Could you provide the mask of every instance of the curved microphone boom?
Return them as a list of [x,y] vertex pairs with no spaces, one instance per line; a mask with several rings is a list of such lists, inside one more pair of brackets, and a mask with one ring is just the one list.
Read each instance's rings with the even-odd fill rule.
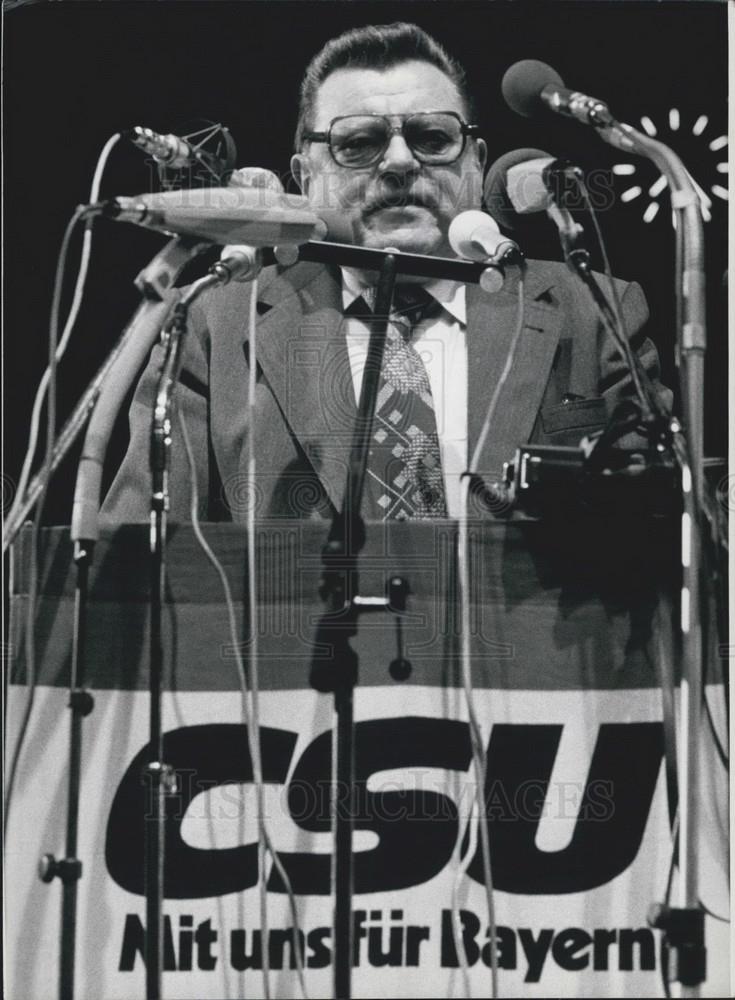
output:
[[541,61],[529,59],[514,63],[505,73],[502,83],[503,97],[511,109],[521,116],[533,118],[551,111],[597,127],[615,125],[615,120],[604,102],[579,92],[566,88],[562,79],[554,69]]

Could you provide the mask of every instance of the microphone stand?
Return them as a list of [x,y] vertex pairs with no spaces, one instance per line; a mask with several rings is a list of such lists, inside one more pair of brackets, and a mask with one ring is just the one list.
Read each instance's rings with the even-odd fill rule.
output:
[[[160,332],[170,307],[163,299],[187,262],[202,249],[201,241],[178,237],[170,241],[137,276],[135,283],[145,298],[124,332],[68,420],[54,448],[51,473],[58,466],[91,415],[78,469],[70,535],[73,542],[76,573],[72,652],[68,704],[71,711],[68,770],[65,857],[57,860],[51,853],[44,854],[39,863],[39,877],[48,884],[57,876],[62,883],[59,971],[59,1000],[74,1000],[77,900],[77,886],[82,874],[82,862],[77,858],[82,754],[82,721],[94,708],[94,698],[85,687],[86,657],[86,619],[89,569],[92,563],[95,543],[99,536],[98,516],[103,465],[107,446],[121,403]],[[9,528],[10,542],[43,487],[43,476],[32,480],[15,522]]]
[[679,368],[686,434],[677,420],[671,420],[672,449],[681,470],[683,506],[682,525],[682,574],[681,607],[682,662],[679,772],[681,805],[678,860],[680,878],[678,908],[661,908],[655,924],[664,931],[665,939],[676,952],[676,978],[682,983],[682,996],[699,996],[699,987],[706,977],[706,950],[704,938],[704,915],[698,895],[699,839],[697,789],[699,774],[699,744],[703,689],[702,590],[702,531],[701,514],[704,508],[704,482],[703,443],[704,363],[706,348],[706,312],[703,226],[699,198],[689,174],[679,157],[667,146],[624,123],[611,120],[596,129],[603,140],[617,148],[647,158],[656,165],[668,182],[676,223],[677,364]]
[[165,354],[156,390],[151,432],[150,463],[152,481],[150,539],[151,560],[150,565],[151,605],[149,690],[149,757],[144,773],[150,796],[145,835],[146,955],[146,1000],[161,1000],[162,989],[165,808],[166,796],[175,788],[175,775],[163,758],[163,735],[161,702],[163,666],[162,617],[166,568],[165,556],[166,516],[169,505],[168,480],[174,391],[181,362],[190,304],[204,291],[222,283],[222,276],[211,272],[193,283],[177,303],[164,335]]
[[[362,606],[364,610],[376,607],[376,599],[359,597],[358,556],[365,543],[365,526],[360,512],[388,322],[397,270],[397,256],[386,252],[380,269],[375,306],[356,420],[351,445],[350,459],[342,508],[335,516],[322,554],[323,566],[319,594],[329,607],[318,623],[315,639],[316,650],[325,649],[324,654],[315,653],[311,670],[311,683],[319,692],[333,692],[336,721],[332,800],[334,907],[333,939],[334,943],[333,981],[335,999],[348,1000],[351,996],[351,974],[353,958],[352,927],[352,895],[353,889],[352,840],[355,806],[353,696],[358,674],[358,657],[348,642],[356,633],[361,600],[373,602]],[[388,607],[386,600],[377,606]]]
[[[613,118],[605,106],[590,109],[587,118],[605,142],[628,153],[637,154],[654,162],[668,182],[676,225],[675,283],[676,295],[677,354],[686,431],[675,417],[670,419],[665,429],[668,445],[680,470],[682,487],[681,600],[682,672],[679,752],[680,816],[678,855],[680,878],[678,907],[654,906],[648,921],[664,932],[665,952],[671,947],[676,953],[675,977],[682,985],[682,997],[696,997],[706,977],[706,950],[704,938],[704,915],[698,895],[698,815],[699,739],[703,692],[702,588],[702,513],[704,509],[703,417],[706,316],[703,226],[698,195],[687,170],[677,155],[668,146]],[[565,233],[557,218],[565,251],[572,250],[573,233]],[[577,271],[591,289],[592,276],[583,267]],[[637,388],[634,363],[630,370]],[[573,251],[567,256],[574,267]]]

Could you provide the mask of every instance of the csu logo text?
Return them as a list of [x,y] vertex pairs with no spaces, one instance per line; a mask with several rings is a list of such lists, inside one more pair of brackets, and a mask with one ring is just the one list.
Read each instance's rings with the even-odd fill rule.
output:
[[[486,814],[489,826],[494,885],[501,891],[522,894],[558,894],[588,891],[614,879],[634,861],[642,840],[662,758],[661,723],[601,723],[585,781],[579,795],[573,834],[566,848],[548,853],[536,847],[536,835],[553,790],[550,781],[563,729],[559,724],[494,724],[487,748]],[[354,892],[394,891],[427,882],[449,864],[460,829],[458,802],[437,788],[368,789],[369,778],[382,771],[433,769],[467,773],[472,761],[467,723],[431,717],[408,716],[358,722],[355,727],[356,831],[370,831],[377,836],[377,846],[354,854]],[[175,729],[164,736],[164,760],[177,772],[177,791],[167,799],[165,831],[165,897],[172,899],[205,898],[253,888],[257,880],[256,843],[218,849],[199,849],[183,840],[181,826],[192,800],[217,786],[252,783],[253,773],[244,725],[208,724]],[[297,732],[264,726],[260,727],[264,782],[284,786],[284,808],[297,827],[314,834],[330,832],[331,731],[320,734],[306,747],[291,771]],[[149,751],[145,747],[130,763],[117,790],[109,816],[106,839],[106,861],[111,875],[124,890],[143,895],[144,844],[150,794],[140,777]],[[286,850],[278,854],[297,894],[329,895],[331,854]],[[479,849],[468,870],[472,879],[483,881]],[[270,892],[286,891],[275,868],[267,885]]]

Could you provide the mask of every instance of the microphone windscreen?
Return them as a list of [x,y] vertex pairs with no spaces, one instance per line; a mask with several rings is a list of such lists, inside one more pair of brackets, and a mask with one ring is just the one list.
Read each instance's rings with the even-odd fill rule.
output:
[[507,241],[500,232],[495,220],[486,213],[476,210],[467,210],[455,217],[449,227],[448,236],[451,248],[458,256],[473,260],[486,260],[495,254],[500,244]]
[[518,217],[508,193],[507,182],[507,173],[509,169],[523,162],[549,157],[549,153],[533,148],[521,148],[507,153],[500,157],[490,166],[485,179],[483,201],[485,209],[496,221],[502,229],[512,231],[518,227]]
[[538,60],[528,59],[513,64],[505,73],[502,83],[502,94],[509,107],[516,113],[525,117],[533,117],[546,110],[540,95],[546,86],[564,87],[564,83],[559,75],[553,68]]

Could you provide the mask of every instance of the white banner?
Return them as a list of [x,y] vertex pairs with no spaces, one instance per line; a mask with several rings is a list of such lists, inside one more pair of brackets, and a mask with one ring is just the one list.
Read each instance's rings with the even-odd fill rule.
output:
[[[646,925],[649,905],[663,900],[672,847],[665,792],[659,691],[648,690],[478,690],[475,697],[489,764],[485,793],[495,886],[501,997],[662,996],[659,935]],[[395,685],[357,688],[355,705],[358,816],[355,834],[354,996],[466,997],[452,931],[452,891],[457,872],[458,844],[474,854],[456,896],[473,996],[490,996],[488,925],[481,863],[473,827],[463,838],[474,794],[466,712],[461,691],[450,687]],[[164,693],[165,757],[177,773],[177,788],[168,806],[164,996],[173,1000],[262,996],[263,932],[259,919],[252,772],[237,691]],[[148,735],[145,691],[94,690],[95,710],[85,719],[79,854],[84,866],[79,891],[76,968],[77,1000],[130,1000],[145,996],[143,850],[147,805],[141,770]],[[330,776],[332,707],[330,697],[303,688],[261,692],[261,729],[268,827],[276,849],[294,885],[309,996],[331,996],[331,837],[325,815]],[[68,694],[62,687],[38,687],[19,770],[6,845],[6,995],[12,1000],[49,1000],[57,991],[61,885],[40,883],[35,865],[43,853],[63,857],[69,720]],[[292,947],[292,923],[286,894],[272,868],[269,875],[267,943],[274,997],[300,996]],[[728,916],[723,825],[710,806],[703,816],[701,861],[702,901],[717,918]],[[707,918],[708,982],[703,995],[728,995],[728,923]],[[8,704],[12,746],[26,691],[12,686]],[[724,771],[709,758],[708,770],[724,803]]]

